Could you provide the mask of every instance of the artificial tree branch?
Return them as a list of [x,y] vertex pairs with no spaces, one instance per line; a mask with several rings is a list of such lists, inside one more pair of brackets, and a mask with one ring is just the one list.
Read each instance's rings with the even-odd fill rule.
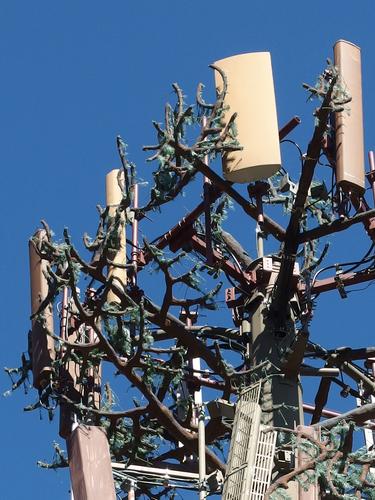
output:
[[244,268],[245,272],[249,267],[253,261],[246,251],[238,241],[234,238],[232,234],[228,232],[221,229],[220,236],[223,241],[225,246],[229,249],[229,252],[233,254],[239,263]]
[[[108,341],[103,335],[101,331],[97,326],[95,321],[90,318],[89,324],[91,325],[99,339],[103,342],[103,349],[106,353],[108,357],[120,373],[124,374],[129,380],[145,397],[149,404],[149,409],[162,425],[169,430],[173,430],[173,434],[176,439],[184,443],[194,453],[198,453],[198,436],[187,431],[179,424],[168,408],[164,405],[144,382],[141,377],[128,367],[126,362],[122,361],[118,356]],[[206,456],[211,467],[225,471],[225,466],[210,449],[206,448]]]
[[303,214],[308,193],[314,174],[315,168],[318,162],[322,146],[322,142],[327,130],[327,125],[330,114],[332,110],[331,102],[337,77],[333,76],[330,82],[328,90],[320,107],[316,113],[316,125],[303,162],[301,175],[288,226],[286,232],[284,245],[282,251],[282,260],[279,273],[274,290],[271,308],[280,327],[285,320],[287,312],[287,305],[290,299],[293,270],[299,243],[298,239],[300,231],[300,222]]
[[353,421],[357,425],[366,425],[366,422],[375,418],[375,403],[369,403],[349,411],[341,414],[337,417],[335,417],[318,422],[311,425],[311,427],[316,428],[330,429],[334,427],[342,421]]
[[[223,179],[204,163],[199,157],[195,155],[192,149],[180,143],[178,145],[172,141],[172,145],[181,156],[192,162],[195,168],[206,176],[220,189],[229,195],[233,200],[239,204],[244,211],[246,213],[256,221],[258,217],[258,211],[257,207],[246,199],[232,187],[232,183]],[[278,241],[283,241],[285,234],[285,230],[272,219],[268,216],[264,214],[264,229],[275,237]]]
[[325,443],[313,438],[307,433],[300,430],[294,431],[290,429],[278,428],[270,428],[263,431],[264,432],[269,432],[275,430],[277,430],[290,433],[307,440],[315,445],[319,451],[317,456],[306,461],[302,464],[290,472],[279,477],[270,485],[265,494],[264,500],[270,500],[272,493],[276,491],[279,488],[288,489],[288,483],[298,476],[309,470],[314,470],[318,462],[324,462],[328,457],[331,450]]

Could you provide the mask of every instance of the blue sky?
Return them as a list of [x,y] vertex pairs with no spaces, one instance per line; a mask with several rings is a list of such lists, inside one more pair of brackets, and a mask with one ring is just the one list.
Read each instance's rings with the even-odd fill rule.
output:
[[[178,81],[192,103],[197,82],[202,81],[212,88],[212,76],[207,65],[218,59],[238,53],[267,50],[272,53],[279,121],[281,125],[297,113],[304,121],[292,137],[305,149],[312,127],[311,107],[300,84],[305,81],[313,83],[337,39],[344,38],[362,47],[366,150],[374,147],[375,120],[372,111],[375,106],[375,50],[373,26],[373,4],[372,0],[317,2],[236,1],[226,2],[129,1],[12,1],[1,0],[0,4],[1,132],[0,138],[2,219],[1,274],[3,278],[0,330],[3,341],[0,356],[0,366],[15,366],[27,344],[29,303],[27,240],[44,217],[58,236],[67,225],[77,242],[84,231],[94,232],[96,220],[95,204],[104,202],[104,178],[106,171],[119,166],[114,139],[120,133],[129,145],[129,155],[137,164],[140,177],[148,178],[151,168],[146,162],[140,146],[154,141],[151,119],[161,120],[164,101],[172,99],[171,83]],[[57,437],[56,422],[50,423],[45,415],[23,413],[22,408],[36,396],[23,397],[22,391],[0,400],[2,465],[0,500],[18,500],[26,495],[30,500],[68,499],[67,474],[42,471],[36,467],[37,459],[52,459],[52,441]],[[371,286],[366,294],[353,293],[344,305],[334,291],[322,299],[312,330],[316,338],[331,345],[371,345],[373,341],[369,319],[374,296]],[[340,258],[361,257],[369,243],[358,227],[344,235],[330,238]],[[253,249],[253,223],[249,222],[243,242]],[[297,158],[288,154],[286,167],[297,173]],[[185,197],[179,201],[182,212],[198,201]],[[8,379],[0,373],[0,391],[8,389]],[[243,235],[243,225],[234,224],[234,233]],[[307,392],[308,403],[313,397]]]

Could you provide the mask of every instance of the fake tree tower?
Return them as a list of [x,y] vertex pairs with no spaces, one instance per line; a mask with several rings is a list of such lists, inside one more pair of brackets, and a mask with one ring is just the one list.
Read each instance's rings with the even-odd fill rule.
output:
[[[29,359],[23,356],[21,368],[7,371],[14,377],[13,389],[26,382],[30,369],[39,399],[30,409],[44,407],[51,417],[59,411],[61,437],[67,440],[68,458],[56,444],[56,461],[43,467],[69,466],[74,500],[122,498],[174,498],[180,488],[194,491],[202,498],[214,493],[228,500],[257,499],[374,498],[372,435],[366,434],[366,447],[352,451],[354,425],[371,427],[375,409],[371,399],[375,386],[372,364],[375,348],[327,350],[310,339],[310,323],[318,295],[335,288],[345,298],[347,286],[375,279],[373,243],[368,253],[354,263],[330,266],[332,277],[320,280],[321,263],[329,249],[322,238],[356,224],[364,224],[364,236],[374,240],[375,211],[364,197],[365,187],[362,115],[360,50],[349,42],[338,41],[334,50],[334,59],[306,92],[320,104],[314,113],[313,133],[304,153],[296,144],[301,164],[300,175],[294,182],[280,162],[280,143],[300,122],[297,116],[278,130],[270,54],[262,53],[245,54],[222,60],[213,65],[218,96],[213,104],[205,103],[199,84],[196,106],[186,106],[180,86],[173,84],[176,106],[166,105],[164,124],[153,122],[157,135],[156,145],[145,146],[156,166],[148,202],[140,204],[138,175],[135,165],[128,161],[124,141],[116,138],[121,166],[106,176],[106,208],[99,207],[99,224],[96,236],[82,238],[90,257],[80,254],[66,229],[62,241],[55,241],[47,223],[30,240],[32,327],[29,337]],[[197,205],[171,228],[163,226],[164,204],[178,204],[178,195],[190,188],[191,180],[203,177],[203,193]],[[256,233],[257,255],[251,255],[227,229],[228,204],[243,212]],[[325,408],[331,384],[342,386],[346,393],[357,398],[350,413],[336,416]],[[303,404],[301,386],[304,376],[322,377],[314,406]],[[330,191],[315,176],[315,167],[324,161],[333,183]],[[267,204],[283,207],[285,223],[280,224],[264,212]],[[152,211],[159,236],[139,237],[142,224],[146,228]],[[217,327],[217,306],[225,299],[230,315]],[[371,154],[369,181],[375,194],[374,160]],[[265,250],[272,238],[279,246],[270,254]],[[342,384],[341,372],[353,379],[352,386]],[[304,426],[304,416],[313,412],[312,424]],[[219,174],[214,159],[222,160],[223,175]],[[368,370],[359,366],[357,360],[368,360]],[[149,268],[159,271],[151,280],[147,273]],[[236,184],[248,185],[244,196]],[[322,361],[311,366],[310,358]]]

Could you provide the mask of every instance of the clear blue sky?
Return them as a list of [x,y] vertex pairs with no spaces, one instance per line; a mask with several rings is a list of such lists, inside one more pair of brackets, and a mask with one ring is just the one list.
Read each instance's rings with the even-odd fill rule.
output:
[[[27,240],[42,218],[46,218],[57,235],[66,224],[77,241],[85,230],[93,232],[96,221],[95,204],[103,201],[103,180],[106,171],[118,166],[115,138],[120,133],[128,144],[131,159],[137,162],[140,176],[148,177],[151,168],[145,164],[141,146],[154,140],[151,119],[161,119],[163,102],[171,99],[171,82],[179,82],[192,103],[196,84],[199,80],[210,84],[212,76],[207,66],[215,60],[237,53],[268,50],[272,55],[280,125],[297,113],[303,118],[303,123],[293,137],[305,147],[312,127],[311,106],[307,105],[301,83],[305,81],[313,83],[337,39],[344,38],[362,46],[366,148],[375,147],[375,119],[372,113],[375,107],[373,84],[375,80],[374,8],[371,0],[356,2],[345,0],[327,2],[275,1],[247,1],[183,2],[164,0],[159,2],[115,0],[107,2],[66,0],[62,2],[1,0],[0,4],[1,132],[0,137],[2,221],[1,269],[2,297],[0,366],[16,366],[27,343],[29,304]],[[31,500],[68,499],[68,483],[66,474],[39,470],[35,464],[38,459],[51,460],[52,440],[57,437],[56,422],[50,424],[45,414],[41,422],[38,413],[24,414],[22,408],[36,396],[23,397],[22,390],[10,397],[0,399],[1,431],[1,500],[19,500],[26,497]],[[352,294],[344,305],[334,293],[322,299],[312,331],[315,338],[330,345],[341,344],[372,345],[372,325],[364,320],[365,314],[372,311],[373,288],[365,294]],[[331,238],[341,249],[341,256],[360,257],[369,244],[360,230],[352,230],[343,238]],[[0,374],[1,393],[8,388],[8,378]],[[182,204],[191,208],[195,201],[184,198]],[[248,234],[252,235],[253,225],[249,223]]]

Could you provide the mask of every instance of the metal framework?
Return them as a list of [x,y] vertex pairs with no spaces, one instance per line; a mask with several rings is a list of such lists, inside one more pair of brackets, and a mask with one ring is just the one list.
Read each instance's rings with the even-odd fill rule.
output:
[[[318,112],[318,122],[306,153],[302,158],[302,173],[296,190],[288,226],[284,228],[264,213],[262,198],[269,189],[266,184],[257,182],[249,187],[250,198],[255,198],[255,203],[247,199],[184,144],[172,143],[180,159],[186,159],[204,176],[203,201],[173,227],[153,242],[157,250],[168,248],[175,253],[186,246],[202,255],[210,266],[222,269],[235,285],[226,291],[226,301],[237,329],[203,328],[194,325],[198,316],[188,307],[182,307],[179,319],[173,317],[147,299],[148,313],[160,328],[154,332],[158,340],[168,339],[172,328],[177,329],[190,348],[185,376],[176,399],[191,399],[195,405],[189,423],[196,431],[198,442],[195,451],[186,450],[180,467],[128,465],[111,463],[114,479],[128,484],[128,500],[135,498],[136,484],[197,491],[201,500],[210,492],[222,492],[223,500],[260,500],[266,497],[272,481],[280,471],[275,465],[274,459],[278,436],[276,412],[284,405],[286,428],[293,431],[303,424],[303,412],[312,413],[311,436],[322,418],[341,419],[341,414],[325,409],[332,384],[338,385],[345,394],[357,397],[358,407],[349,414],[358,425],[367,425],[366,443],[369,448],[374,445],[373,432],[375,424],[368,419],[375,418],[375,347],[327,350],[310,342],[306,324],[297,333],[295,320],[312,312],[302,309],[311,296],[335,290],[345,299],[347,287],[375,279],[375,266],[356,271],[343,272],[337,265],[329,278],[317,279],[319,273],[307,284],[302,282],[296,258],[300,244],[346,229],[355,224],[362,224],[371,240],[375,242],[375,212],[364,199],[362,192],[348,191],[344,182],[337,193],[337,219],[307,230],[301,230],[301,217],[306,205],[316,166],[322,152],[329,153],[323,143],[331,113],[332,83]],[[266,363],[273,369],[272,376],[264,377],[259,371],[258,382],[242,390],[238,396],[233,424],[223,421],[223,414],[211,418],[232,427],[226,476],[223,482],[217,470],[209,474],[206,458],[213,459],[206,444],[207,429],[202,386],[227,391],[227,400],[237,389],[204,373],[197,353],[194,333],[210,335],[213,331],[240,344],[246,351],[242,376]],[[237,257],[226,257],[214,246],[211,228],[211,206],[225,192],[257,225],[258,260],[239,265]],[[120,296],[129,284],[130,291],[125,297],[136,305],[146,297],[137,286],[138,275],[154,257],[149,244],[139,247],[138,226],[144,215],[139,209],[138,186],[135,182],[132,215],[131,259],[127,262],[125,229],[121,237],[121,254],[107,264],[109,278],[121,284],[115,292],[110,288],[113,302],[123,306]],[[71,434],[71,406],[80,402],[100,414],[99,387],[101,383],[101,371],[92,369],[87,386],[77,383],[76,362],[68,361],[65,366],[66,379],[59,380],[65,392],[61,399],[61,436],[68,439]],[[61,318],[60,339],[64,346],[61,352],[62,357],[78,343],[82,353],[96,347],[102,335],[95,324],[88,321],[75,324],[73,311],[76,287],[70,298],[64,285]],[[39,265],[35,248],[31,246],[32,277],[33,295],[41,302],[49,292],[41,277],[46,270]],[[322,377],[314,405],[303,405],[299,378],[305,375]],[[43,393],[51,371],[52,355],[39,361],[40,371],[33,384]],[[263,233],[271,235],[282,244],[279,256],[264,257]],[[108,189],[108,207],[114,217],[116,203],[121,204],[121,193]],[[279,132],[279,140],[284,139],[301,121],[295,116]],[[370,152],[370,173],[367,177],[375,197],[375,156]],[[194,223],[203,214],[206,227],[205,236],[198,233]],[[344,201],[352,203],[356,210],[353,216],[342,216]],[[343,372],[356,383],[355,388],[347,386],[339,377]],[[309,358],[319,358],[325,365],[319,368],[308,365]],[[116,358],[116,368],[126,370],[127,358]],[[39,338],[40,327],[34,319],[31,337]],[[186,461],[187,453],[197,458],[190,471]],[[218,357],[206,348],[206,354],[219,367]],[[356,364],[357,360],[367,360],[369,368],[363,369]],[[280,359],[276,344],[284,347],[285,359]],[[89,293],[82,307],[90,303],[95,295]],[[181,442],[186,431],[178,422]],[[316,497],[317,491],[314,484],[311,490],[312,498]],[[53,323],[46,338],[52,340]],[[33,303],[32,312],[38,311],[39,303]],[[113,170],[109,175],[112,180],[119,175]],[[127,375],[134,380],[132,365]],[[83,456],[82,449],[78,447],[77,456]],[[106,353],[109,360],[112,353],[109,348]],[[106,448],[107,466],[110,452]],[[86,500],[83,494],[75,500]],[[120,221],[125,225],[125,212]],[[173,279],[166,272],[166,281]],[[38,237],[44,240],[45,234],[40,233]],[[155,401],[150,397],[148,403],[152,405]]]

